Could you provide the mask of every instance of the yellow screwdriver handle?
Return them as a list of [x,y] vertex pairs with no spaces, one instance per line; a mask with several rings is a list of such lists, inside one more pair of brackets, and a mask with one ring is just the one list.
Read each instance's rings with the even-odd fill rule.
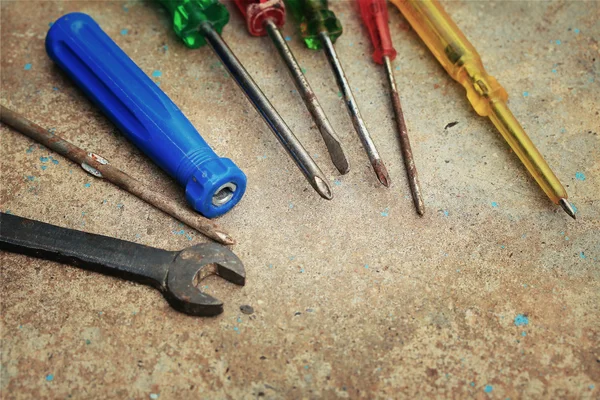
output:
[[567,197],[566,191],[529,138],[506,104],[508,96],[504,88],[484,70],[480,56],[472,45],[445,11],[437,0],[391,0],[399,9],[423,41],[452,78],[459,82],[466,90],[468,99],[477,113],[490,119],[549,198],[556,204]]

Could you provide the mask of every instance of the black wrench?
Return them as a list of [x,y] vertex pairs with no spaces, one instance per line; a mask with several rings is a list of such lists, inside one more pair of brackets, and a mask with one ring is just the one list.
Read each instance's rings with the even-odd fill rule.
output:
[[[245,284],[245,270],[241,261],[230,249],[215,243],[205,243],[189,247],[179,251],[167,251],[113,238],[60,227],[0,212],[0,249],[77,266],[81,268],[152,286],[160,290],[171,306],[177,310],[187,314],[198,316],[210,316],[220,314],[223,310],[223,302],[201,291],[193,284],[212,273],[240,286]],[[214,270],[209,270],[211,265],[215,266]]]

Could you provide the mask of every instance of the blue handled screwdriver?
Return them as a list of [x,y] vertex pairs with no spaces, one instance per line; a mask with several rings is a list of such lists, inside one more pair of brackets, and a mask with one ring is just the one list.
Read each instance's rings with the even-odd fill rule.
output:
[[217,156],[182,112],[171,100],[110,38],[90,16],[80,13],[71,13],[60,18],[51,27],[46,38],[46,50],[48,54],[119,129],[124,135],[180,184],[185,187],[186,199],[193,209],[210,218],[219,216],[227,212],[241,200],[246,188],[246,176],[231,160]]

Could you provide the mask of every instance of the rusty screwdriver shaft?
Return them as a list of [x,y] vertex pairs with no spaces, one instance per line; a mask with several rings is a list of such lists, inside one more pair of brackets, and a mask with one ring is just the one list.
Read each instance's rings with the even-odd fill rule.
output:
[[333,163],[341,174],[346,174],[349,170],[349,162],[339,139],[334,129],[328,119],[316,96],[297,61],[277,26],[271,19],[265,21],[266,30],[275,47],[284,61],[294,81],[295,85],[304,101],[316,124],[321,133]]
[[378,179],[384,186],[389,187],[391,183],[387,170],[369,133],[362,117],[348,81],[346,77],[332,41],[327,32],[323,31],[319,35],[320,40],[322,41],[324,50],[328,61],[334,73],[339,88],[343,95],[355,129],[360,139]]
[[216,224],[161,194],[150,189],[144,184],[111,165],[103,158],[95,154],[86,151],[78,147],[59,136],[50,132],[19,114],[0,105],[0,121],[12,127],[16,130],[78,164],[87,172],[96,177],[105,179],[191,227],[208,237],[220,243],[230,245],[235,243],[234,239],[225,232]]
[[397,87],[390,58],[385,55],[383,58],[390,87],[390,93],[398,131],[403,159],[414,203],[418,214],[423,216],[425,211],[420,185],[418,180],[418,176],[416,166],[414,162],[412,151],[408,135],[407,127],[405,122]]

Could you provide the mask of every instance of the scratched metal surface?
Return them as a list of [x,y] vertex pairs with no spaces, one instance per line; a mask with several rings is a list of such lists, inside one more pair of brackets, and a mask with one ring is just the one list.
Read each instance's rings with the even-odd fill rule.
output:
[[[423,219],[416,216],[406,182],[382,68],[371,63],[369,43],[352,2],[331,2],[346,30],[336,45],[368,126],[391,173],[392,189],[379,186],[358,140],[323,54],[304,50],[291,23],[283,30],[348,152],[352,169],[348,175],[338,177],[318,132],[267,39],[250,38],[235,12],[223,36],[329,177],[335,192],[333,202],[319,199],[208,48],[187,51],[169,31],[166,15],[147,2],[39,1],[1,1],[1,102],[85,148],[100,154],[135,177],[183,202],[181,189],[126,141],[46,57],[43,41],[50,22],[70,11],[88,12],[142,68],[162,86],[220,155],[231,157],[249,176],[246,198],[218,222],[240,241],[233,249],[245,262],[248,278],[244,289],[209,277],[206,291],[226,301],[224,314],[212,319],[190,318],[173,311],[155,289],[19,255],[2,253],[2,368],[0,386],[4,398],[293,398],[393,398],[397,397],[514,398],[598,398],[600,394],[600,53],[600,7],[595,2],[443,2],[447,9],[481,53],[488,69],[510,93],[510,106],[566,187],[579,213],[576,223],[549,202],[490,124],[473,113],[458,85],[448,78],[396,10],[390,7],[392,33],[398,52],[396,73],[428,211]],[[154,209],[2,125],[1,130],[1,211],[175,251],[206,240]],[[252,305],[254,315],[240,313],[240,305]]]

